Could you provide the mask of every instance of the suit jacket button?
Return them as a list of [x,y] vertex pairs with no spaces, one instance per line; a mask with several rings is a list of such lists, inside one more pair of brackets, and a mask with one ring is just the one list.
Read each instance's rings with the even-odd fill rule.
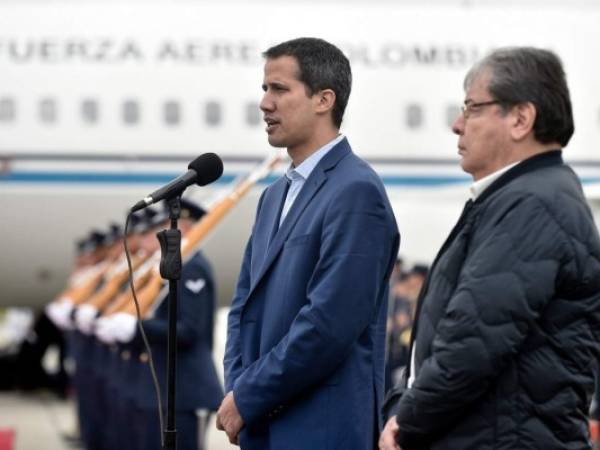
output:
[[140,362],[144,363],[144,364],[148,362],[149,358],[147,353],[144,352],[140,354],[139,357]]

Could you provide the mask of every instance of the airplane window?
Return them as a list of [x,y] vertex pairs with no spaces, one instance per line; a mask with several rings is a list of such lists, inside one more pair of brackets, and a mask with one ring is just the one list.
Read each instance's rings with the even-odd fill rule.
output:
[[56,101],[51,98],[46,98],[39,101],[39,108],[38,112],[40,121],[48,124],[55,123],[57,119],[57,112]]
[[138,123],[140,119],[140,115],[139,104],[136,100],[127,100],[123,102],[122,109],[122,117],[125,124],[129,125],[133,125]]
[[248,102],[246,105],[246,123],[250,126],[256,126],[260,124],[261,120],[261,112],[258,103],[254,102]]
[[164,116],[164,120],[167,125],[176,125],[180,123],[181,117],[180,104],[176,101],[173,100],[165,102],[163,110]]
[[208,101],[205,106],[205,120],[207,124],[211,126],[215,126],[219,125],[221,121],[222,111],[221,104],[215,101]]
[[406,109],[406,124],[408,128],[415,129],[421,127],[423,120],[423,111],[421,106],[417,104],[413,103],[408,105]]
[[448,127],[452,127],[453,124],[457,117],[461,114],[461,110],[459,105],[454,104],[449,104],[446,109],[446,123]]
[[80,112],[83,120],[88,123],[96,123],[98,120],[98,104],[96,100],[92,99],[84,99],[81,103],[81,110]]
[[14,121],[16,114],[14,100],[11,98],[4,97],[6,98],[0,98],[0,122],[9,122]]

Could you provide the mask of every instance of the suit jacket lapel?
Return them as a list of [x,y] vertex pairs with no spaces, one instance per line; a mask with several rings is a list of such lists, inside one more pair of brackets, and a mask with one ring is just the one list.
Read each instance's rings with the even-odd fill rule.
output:
[[257,234],[255,238],[254,248],[258,250],[258,258],[253,261],[252,268],[252,279],[256,279],[263,266],[268,250],[277,230],[282,207],[283,207],[288,189],[288,182],[285,175],[273,184],[270,190],[268,199],[265,199],[258,222],[255,227]]
[[295,224],[310,201],[316,194],[327,178],[323,171],[316,167],[307,180],[301,190],[276,234],[274,236],[267,255],[271,256],[278,253],[278,252],[292,230]]
[[285,176],[283,179],[285,182],[282,189],[279,185],[276,192],[274,192],[275,204],[277,207],[272,209],[273,214],[269,218],[269,222],[271,223],[270,230],[269,240],[267,248],[265,250],[265,254],[275,237],[278,232],[280,225],[279,223],[281,215],[290,185],[289,181]]
[[[305,183],[280,227],[273,237],[267,249],[265,258],[261,268],[259,270],[257,276],[253,277],[248,297],[250,296],[281,250],[285,241],[293,229],[296,223],[309,203],[327,180],[327,172],[333,168],[342,158],[351,152],[350,147],[346,139],[344,139],[327,153],[315,168]],[[277,214],[269,218],[270,222],[264,222],[274,226],[277,226],[273,221],[279,221],[282,205],[285,200],[285,196],[287,189],[285,191],[280,199],[279,208],[271,208],[271,210],[276,210]],[[274,228],[269,228],[270,232]]]

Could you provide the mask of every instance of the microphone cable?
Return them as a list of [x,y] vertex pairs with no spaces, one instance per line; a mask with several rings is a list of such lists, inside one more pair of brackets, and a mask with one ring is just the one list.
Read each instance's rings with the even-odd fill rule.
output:
[[161,447],[164,447],[164,438],[163,433],[164,427],[164,423],[161,392],[155,368],[151,349],[145,332],[142,323],[141,313],[134,286],[132,265],[129,251],[127,243],[128,229],[131,216],[133,213],[130,211],[127,216],[126,221],[124,235],[124,244],[125,252],[129,273],[129,282],[136,309],[137,321],[138,328],[142,337],[145,348],[147,352],[149,365],[158,402],[158,406],[160,430]]

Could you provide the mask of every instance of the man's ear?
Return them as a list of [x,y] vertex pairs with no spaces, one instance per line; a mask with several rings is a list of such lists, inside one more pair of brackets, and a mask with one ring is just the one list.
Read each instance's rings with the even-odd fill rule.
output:
[[325,89],[317,92],[314,97],[316,101],[315,108],[317,113],[320,114],[326,113],[332,110],[335,105],[336,95],[334,91],[330,89]]
[[512,117],[511,126],[511,137],[516,141],[521,141],[527,137],[532,132],[537,114],[537,112],[534,104],[530,102],[516,104],[510,113]]

